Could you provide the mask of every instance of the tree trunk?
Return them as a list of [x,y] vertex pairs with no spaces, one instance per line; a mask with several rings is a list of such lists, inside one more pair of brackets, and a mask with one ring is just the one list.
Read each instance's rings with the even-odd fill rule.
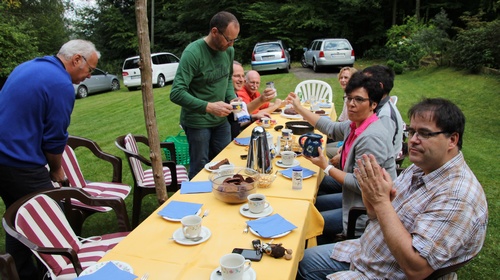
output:
[[393,0],[392,15],[392,26],[396,25],[397,11],[397,1],[399,0]]
[[163,173],[162,160],[160,149],[160,144],[154,106],[154,100],[152,86],[152,70],[150,44],[148,30],[147,7],[147,0],[136,0],[135,5],[140,58],[141,81],[143,104],[146,128],[148,136],[153,173],[158,203],[161,204],[168,199]]
[[416,0],[415,15],[417,22],[421,21],[420,20],[420,12],[421,0]]

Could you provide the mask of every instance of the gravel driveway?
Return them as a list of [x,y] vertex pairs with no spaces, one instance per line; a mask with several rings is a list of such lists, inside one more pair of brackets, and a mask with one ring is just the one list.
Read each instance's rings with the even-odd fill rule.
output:
[[318,79],[335,78],[337,77],[339,69],[331,69],[323,70],[322,72],[316,73],[311,69],[313,68],[305,68],[298,66],[300,67],[291,67],[290,72],[294,74],[297,78],[301,80],[314,79]]

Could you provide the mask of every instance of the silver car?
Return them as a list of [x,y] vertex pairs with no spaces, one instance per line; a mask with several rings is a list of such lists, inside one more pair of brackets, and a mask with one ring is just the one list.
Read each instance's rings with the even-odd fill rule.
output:
[[291,63],[289,51],[292,49],[287,49],[282,41],[278,40],[279,41],[261,42],[257,43],[254,48],[252,54],[251,66],[253,70],[259,71],[263,71],[284,70],[285,73],[288,73],[291,67]]
[[312,67],[315,72],[318,72],[322,67],[335,66],[341,67],[342,66],[348,66],[353,67],[355,60],[355,53],[350,43],[347,39],[339,38],[331,38],[327,39],[318,39],[313,41],[308,48],[304,48],[304,53],[301,62],[303,68]]
[[91,94],[99,92],[111,91],[120,90],[120,83],[118,77],[114,75],[108,73],[96,68],[92,73],[91,77],[78,84],[74,85],[75,93],[77,98],[84,98]]

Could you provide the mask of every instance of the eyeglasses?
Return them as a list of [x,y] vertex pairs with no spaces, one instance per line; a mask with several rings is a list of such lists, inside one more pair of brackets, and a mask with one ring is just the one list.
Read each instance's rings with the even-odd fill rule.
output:
[[88,69],[90,74],[94,72],[95,68],[92,68],[85,57],[83,55],[82,57],[87,64],[88,65]]
[[418,139],[428,139],[436,136],[443,133],[448,133],[444,131],[442,131],[432,132],[423,130],[419,131],[417,131],[411,128],[409,128],[405,130],[408,133],[408,137],[411,139],[416,133]]
[[356,104],[361,104],[366,101],[371,100],[368,98],[363,98],[358,96],[354,97],[347,96],[343,96],[344,102],[346,99],[348,104],[349,103],[353,100],[354,100]]
[[231,40],[222,32],[217,28],[218,32],[222,35],[227,42],[228,43],[233,43],[239,40],[239,38],[236,38]]

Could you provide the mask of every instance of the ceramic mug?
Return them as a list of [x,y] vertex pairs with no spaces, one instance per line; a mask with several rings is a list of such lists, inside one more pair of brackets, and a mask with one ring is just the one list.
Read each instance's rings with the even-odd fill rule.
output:
[[181,219],[182,229],[183,234],[186,239],[191,239],[199,237],[201,233],[201,227],[202,219],[200,216],[196,215],[189,215],[187,216],[186,216]]
[[262,126],[266,128],[270,126],[270,123],[271,119],[267,117],[263,117],[265,118],[261,118],[261,120]]
[[229,104],[233,107],[232,108],[233,112],[235,113],[239,113],[242,109],[242,102],[240,101],[234,101]]
[[222,274],[222,279],[227,280],[242,280],[245,272],[251,267],[251,261],[245,259],[241,254],[232,253],[224,255],[220,259],[220,270]]
[[292,136],[292,131],[293,130],[289,129],[286,128],[281,130],[282,132],[282,138],[285,140],[290,140]]
[[248,201],[248,205],[249,211],[255,214],[258,214],[262,212],[268,207],[269,207],[269,204],[266,199],[265,195],[261,194],[251,194],[247,196]]
[[281,154],[281,161],[283,165],[289,165],[287,166],[293,165],[294,161],[296,157],[297,156],[295,152],[291,151],[282,151]]

